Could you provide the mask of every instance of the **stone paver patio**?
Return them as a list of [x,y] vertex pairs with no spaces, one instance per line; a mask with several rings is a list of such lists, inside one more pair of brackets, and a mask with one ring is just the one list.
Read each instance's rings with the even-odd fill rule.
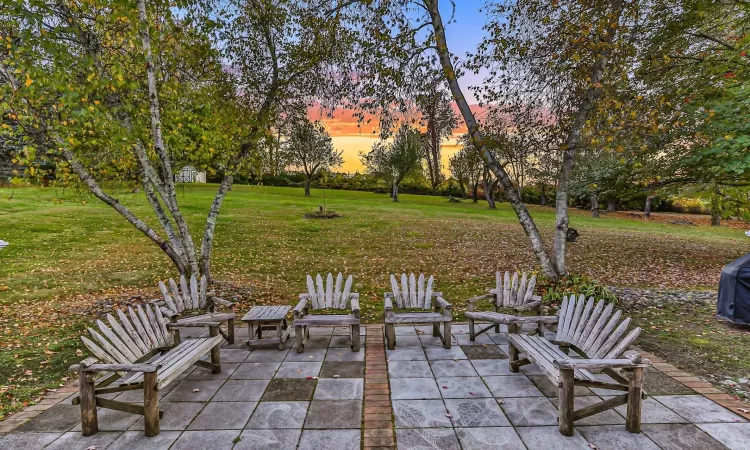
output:
[[[750,422],[655,369],[649,370],[647,391],[654,394],[643,404],[643,434],[630,434],[625,429],[624,406],[576,422],[574,437],[564,437],[557,431],[557,391],[534,365],[524,366],[519,374],[509,372],[505,333],[489,333],[470,343],[466,325],[453,325],[453,349],[443,349],[428,327],[397,327],[397,350],[383,352],[382,327],[363,327],[362,334],[370,334],[359,354],[348,350],[348,328],[313,329],[304,354],[291,349],[294,339],[287,341],[287,350],[267,349],[246,350],[246,329],[237,327],[237,343],[222,349],[222,374],[214,375],[202,368],[194,368],[161,392],[161,407],[165,412],[159,437],[145,438],[142,417],[110,410],[99,410],[99,434],[85,438],[80,435],[79,409],[66,400],[33,417],[18,428],[0,437],[0,449],[263,449],[354,449],[384,447],[407,449],[583,449],[750,450]],[[576,409],[615,394],[611,391],[582,388],[576,392]],[[116,394],[119,400],[142,402],[141,390]]]

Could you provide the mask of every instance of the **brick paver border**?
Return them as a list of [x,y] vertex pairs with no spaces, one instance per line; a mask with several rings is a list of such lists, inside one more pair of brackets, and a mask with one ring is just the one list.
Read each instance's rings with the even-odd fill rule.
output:
[[393,419],[383,332],[383,326],[367,326],[365,354],[364,395],[363,449],[395,449],[395,440],[393,426]]

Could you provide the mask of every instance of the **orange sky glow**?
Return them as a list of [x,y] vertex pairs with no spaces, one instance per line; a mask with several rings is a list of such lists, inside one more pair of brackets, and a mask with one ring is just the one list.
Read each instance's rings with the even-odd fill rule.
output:
[[[349,110],[337,108],[330,117],[321,113],[318,107],[310,107],[307,112],[311,120],[321,120],[332,138],[334,147],[337,151],[343,151],[344,164],[336,170],[349,173],[362,172],[363,168],[360,159],[360,153],[369,151],[373,144],[378,141],[377,118],[367,114],[363,123],[359,124],[353,110]],[[448,159],[461,148],[456,141],[459,136],[465,133],[467,129],[463,121],[459,121],[459,127],[455,130],[451,138],[444,141],[441,158],[443,163],[443,172],[448,174]],[[475,115],[483,113],[483,108],[476,105],[470,105]],[[454,109],[459,117],[458,111],[454,104]]]

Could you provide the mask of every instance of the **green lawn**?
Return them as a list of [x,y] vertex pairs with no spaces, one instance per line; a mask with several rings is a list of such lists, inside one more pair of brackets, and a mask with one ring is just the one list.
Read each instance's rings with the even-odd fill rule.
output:
[[[217,229],[212,275],[229,286],[252,287],[252,298],[240,298],[244,308],[253,303],[292,303],[305,286],[306,273],[341,271],[355,275],[355,287],[361,296],[364,321],[377,322],[381,315],[381,298],[391,272],[409,271],[433,273],[444,296],[455,304],[460,319],[462,300],[482,292],[492,284],[494,270],[532,269],[535,263],[525,237],[509,205],[500,203],[497,211],[488,210],[485,202],[450,203],[443,197],[400,195],[401,203],[392,203],[386,195],[364,192],[326,191],[326,206],[344,216],[333,220],[308,220],[302,216],[324,202],[323,190],[313,190],[313,198],[305,198],[301,189],[236,185],[224,202]],[[156,281],[175,274],[166,257],[151,243],[106,205],[78,190],[55,188],[0,189],[0,237],[12,244],[0,253],[0,360],[0,416],[37,395],[41,387],[59,384],[67,366],[79,359],[77,335],[102,307],[126,302],[131,297],[153,298],[157,294]],[[572,211],[571,225],[581,233],[580,241],[570,245],[569,258],[571,270],[612,285],[684,288],[716,285],[720,268],[744,252],[748,239],[737,229],[681,226],[608,216],[593,220],[586,211]],[[178,199],[197,240],[201,235],[204,218],[216,187],[209,185],[180,187]],[[117,197],[141,216],[153,219],[143,196],[124,191]],[[554,225],[554,210],[533,206],[533,215],[548,238]]]

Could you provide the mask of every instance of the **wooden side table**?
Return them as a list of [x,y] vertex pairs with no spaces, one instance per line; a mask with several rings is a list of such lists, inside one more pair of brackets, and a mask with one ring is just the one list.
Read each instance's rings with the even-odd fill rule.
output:
[[[249,347],[270,344],[278,344],[279,350],[284,350],[284,344],[291,331],[291,327],[288,326],[287,315],[291,307],[287,306],[254,306],[250,310],[240,321],[248,323],[249,338],[247,343]],[[277,337],[263,338],[263,330],[277,330]]]

